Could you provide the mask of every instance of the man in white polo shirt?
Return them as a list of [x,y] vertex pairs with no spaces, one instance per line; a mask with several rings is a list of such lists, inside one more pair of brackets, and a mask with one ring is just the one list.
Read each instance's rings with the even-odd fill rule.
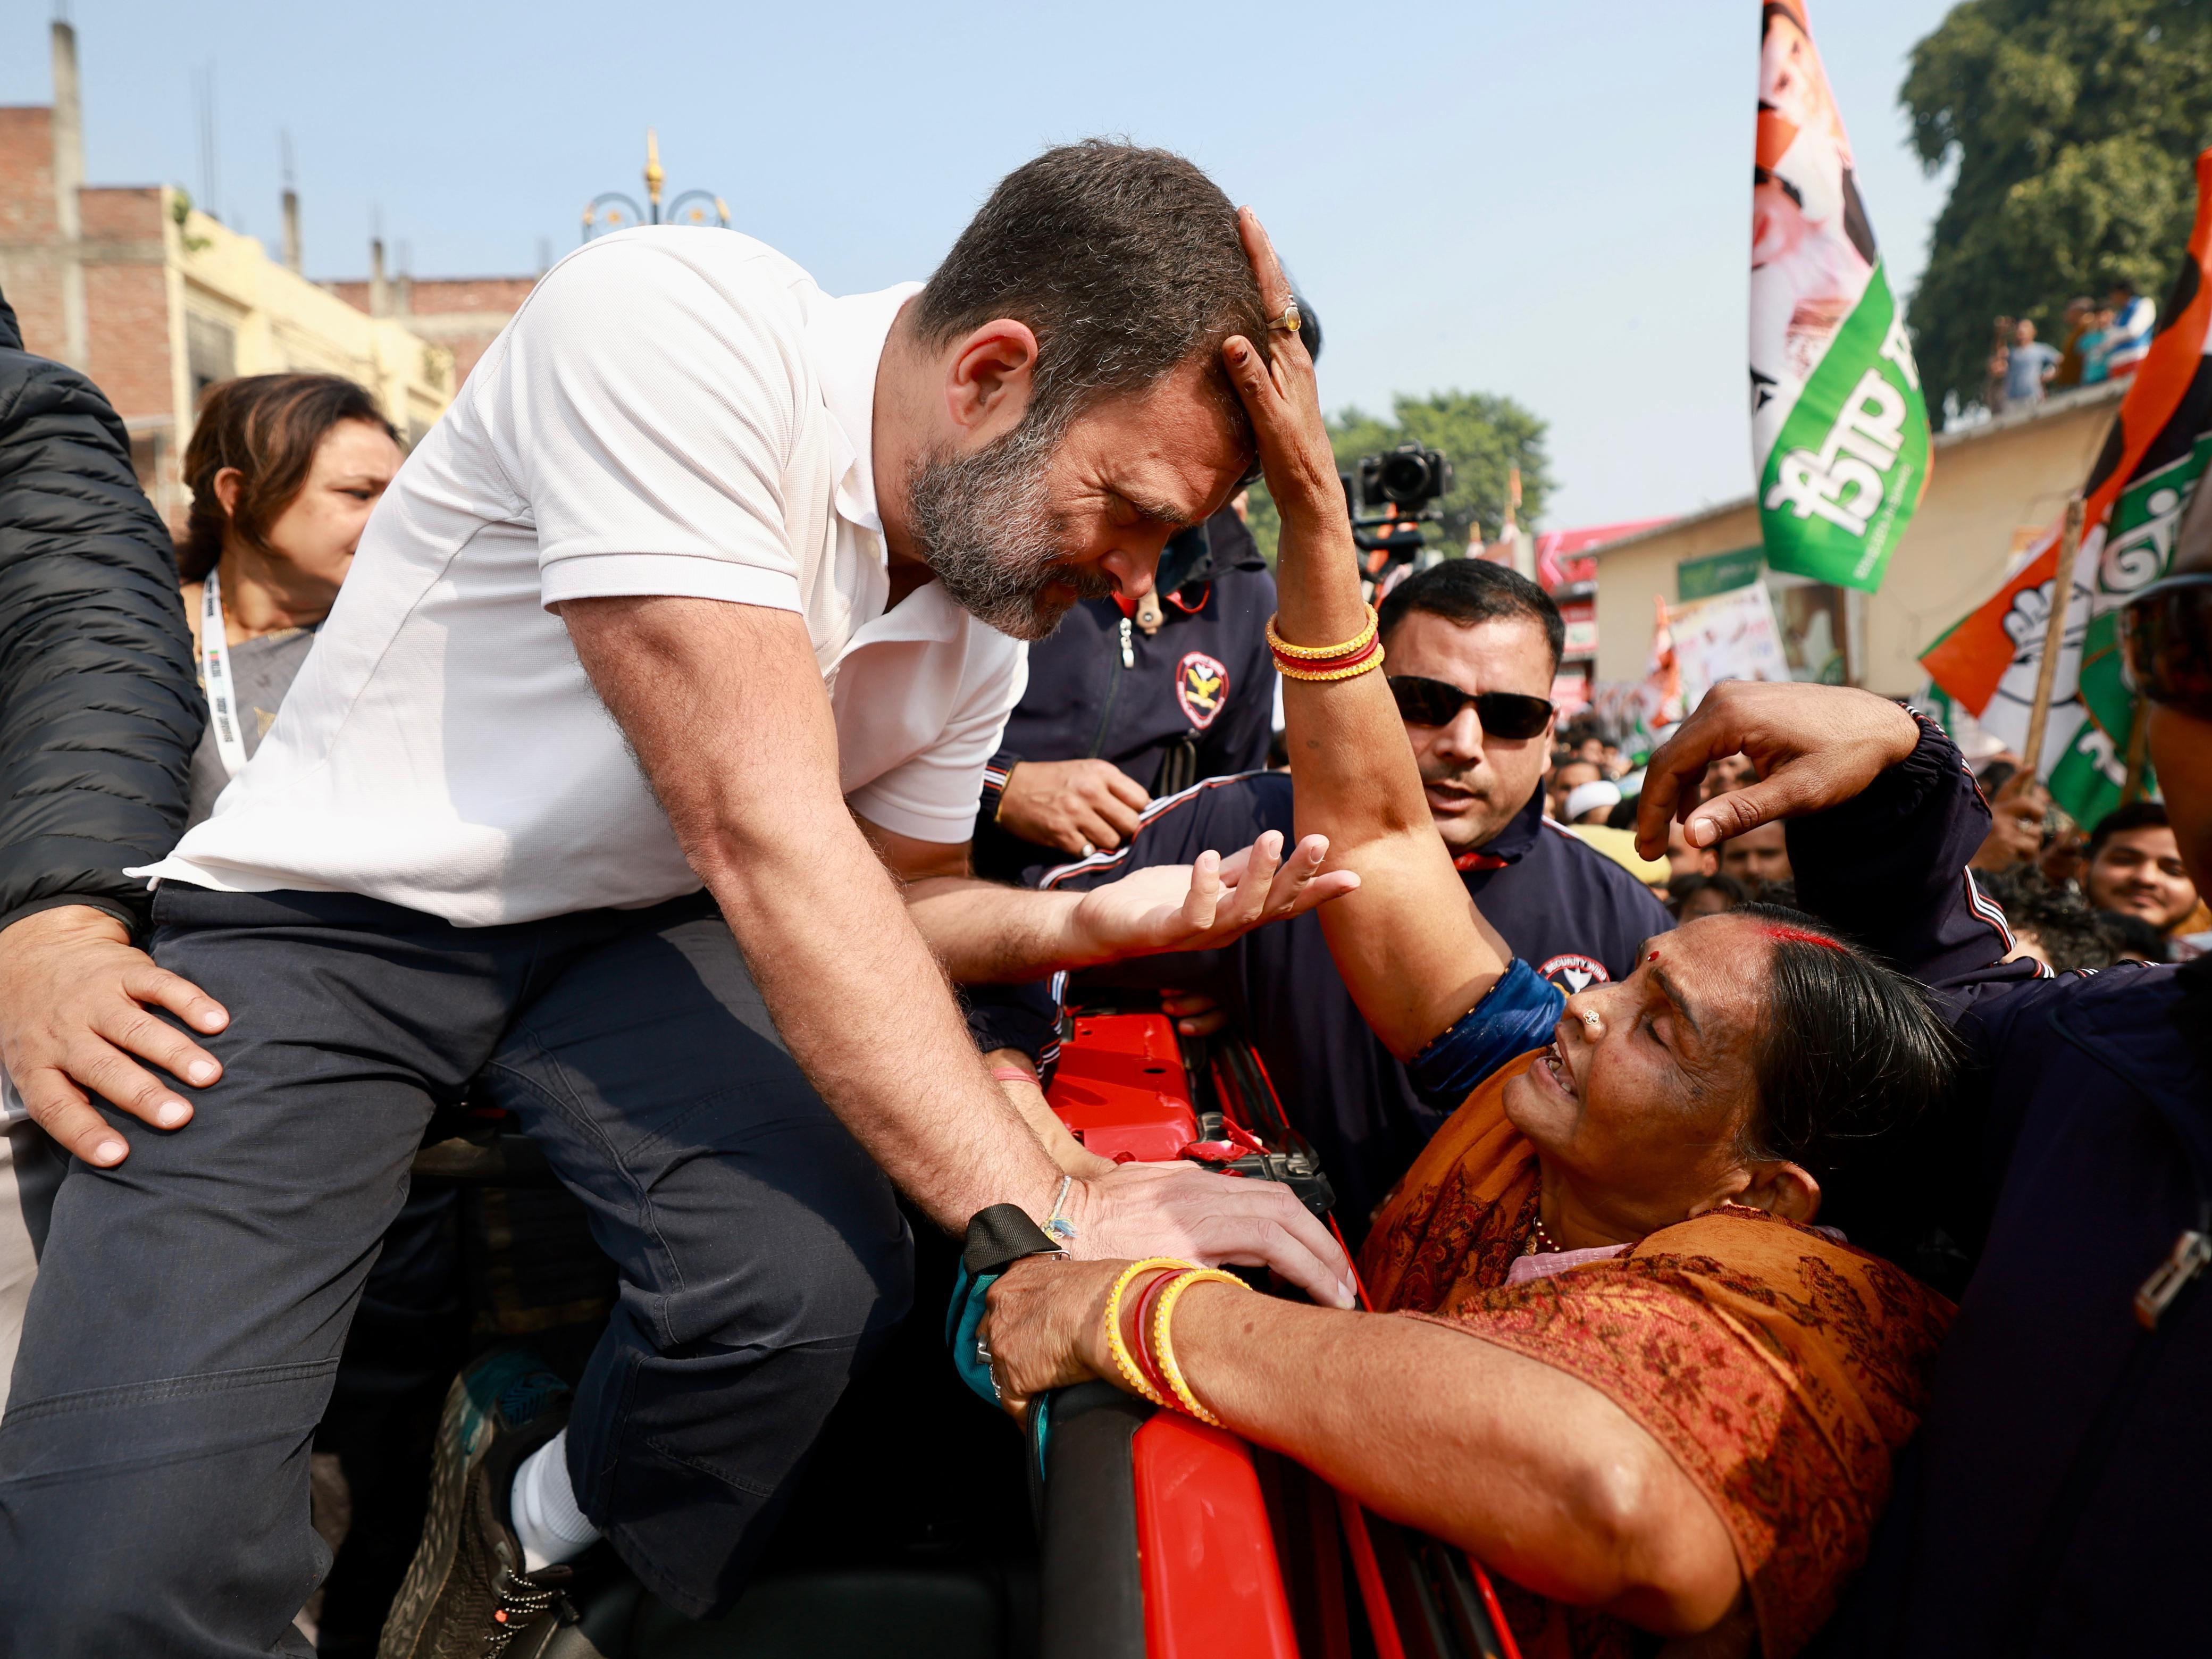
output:
[[544,1409],[558,1382],[523,1368],[483,1367],[448,1420],[429,1534],[386,1643],[410,1654],[471,1653],[550,1620],[568,1557],[603,1532],[651,1589],[695,1615],[727,1606],[773,1524],[791,1474],[852,1370],[905,1310],[908,1242],[886,1174],[944,1227],[1001,1201],[1051,1220],[1078,1253],[1267,1262],[1327,1302],[1350,1299],[1341,1254],[1285,1189],[1181,1170],[1066,1181],[980,1064],[945,982],[1218,939],[1343,888],[1309,845],[1276,867],[1279,844],[1102,902],[989,888],[962,878],[980,773],[1024,681],[1022,647],[1085,593],[1145,592],[1164,539],[1218,508],[1249,465],[1249,435],[1218,364],[1225,338],[1267,337],[1230,204],[1180,157],[1095,142],[1050,152],[1004,180],[927,286],[832,300],[782,255],[728,232],[654,228],[596,241],[549,274],[395,481],[278,721],[212,817],[157,866],[155,957],[231,1011],[190,1123],[64,1183],[0,1443],[0,1627],[24,1655],[305,1653],[289,1625],[325,1559],[307,1523],[307,1456],[354,1304],[431,1109],[472,1094],[512,1109],[579,1197],[623,1277],[618,1310],[568,1412]]

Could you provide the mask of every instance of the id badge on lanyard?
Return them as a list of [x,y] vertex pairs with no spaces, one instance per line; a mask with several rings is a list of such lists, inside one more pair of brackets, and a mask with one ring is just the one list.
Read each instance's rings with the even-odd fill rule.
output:
[[247,762],[234,689],[220,595],[219,573],[211,568],[204,583],[200,635],[200,663],[202,677],[210,707],[211,724],[226,778],[235,777]]

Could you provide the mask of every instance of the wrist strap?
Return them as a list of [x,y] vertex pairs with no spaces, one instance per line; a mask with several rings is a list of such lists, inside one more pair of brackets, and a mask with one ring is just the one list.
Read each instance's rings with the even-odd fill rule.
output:
[[1045,1231],[1064,1243],[1072,1243],[1077,1238],[1077,1231],[1072,1223],[1060,1213],[1073,1182],[1073,1176],[1064,1174],[1048,1218],[1043,1225]]
[[991,823],[1000,823],[999,814],[1003,805],[1004,793],[1012,772],[1020,763],[1018,758],[1002,752],[986,763],[983,775],[981,794],[989,802]]

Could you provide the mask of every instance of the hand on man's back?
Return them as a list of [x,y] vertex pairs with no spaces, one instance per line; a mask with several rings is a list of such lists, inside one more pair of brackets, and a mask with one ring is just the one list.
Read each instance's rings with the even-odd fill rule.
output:
[[137,1062],[143,1060],[198,1087],[220,1078],[221,1065],[182,1032],[149,1012],[157,1006],[210,1036],[228,1026],[228,1012],[189,981],[161,968],[132,944],[122,922],[92,906],[65,905],[34,913],[0,932],[0,1060],[32,1117],[69,1152],[91,1164],[112,1167],[129,1154],[125,1139],[88,1102],[94,1093],[151,1125],[172,1130],[190,1121],[192,1108],[176,1091]]

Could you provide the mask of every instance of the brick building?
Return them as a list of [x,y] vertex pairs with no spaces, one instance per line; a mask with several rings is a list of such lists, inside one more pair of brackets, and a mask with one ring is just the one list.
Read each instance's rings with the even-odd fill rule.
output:
[[342,280],[322,284],[329,291],[368,315],[396,319],[414,333],[449,350],[453,355],[454,381],[457,388],[534,287],[536,276],[505,276],[419,279],[403,275],[392,279]]
[[367,386],[410,441],[427,432],[450,400],[456,380],[453,352],[395,317],[372,317],[267,256],[259,241],[232,233],[173,187],[85,185],[74,30],[53,23],[54,106],[0,107],[0,288],[18,314],[28,349],[80,367],[102,388],[129,428],[138,477],[166,519],[180,525],[185,504],[179,465],[203,392],[211,382],[237,375],[306,368],[343,374]]

